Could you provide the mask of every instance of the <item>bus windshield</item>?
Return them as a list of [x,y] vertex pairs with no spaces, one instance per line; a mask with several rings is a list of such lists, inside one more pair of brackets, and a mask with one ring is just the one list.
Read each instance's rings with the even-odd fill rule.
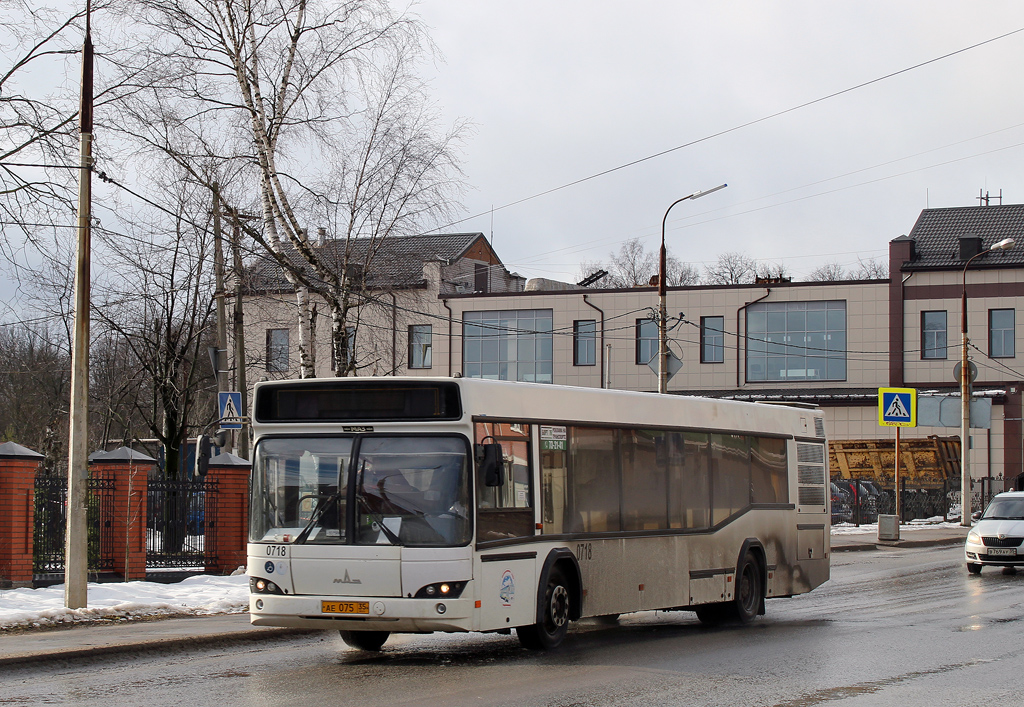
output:
[[[250,538],[253,542],[312,544],[377,544],[439,546],[464,545],[470,541],[468,444],[462,437],[438,436],[363,437],[357,446],[355,437],[269,438],[258,443],[253,468]],[[349,485],[354,484],[354,507],[348,507]],[[347,536],[350,528],[356,529],[353,537]]]

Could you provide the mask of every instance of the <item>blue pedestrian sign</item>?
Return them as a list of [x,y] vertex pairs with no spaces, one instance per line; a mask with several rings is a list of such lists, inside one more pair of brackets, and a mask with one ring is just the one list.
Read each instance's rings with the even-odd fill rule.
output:
[[224,422],[220,424],[220,429],[241,429],[241,392],[219,392],[218,397],[220,418],[224,418],[237,419],[237,422]]
[[878,404],[879,426],[910,427],[916,427],[917,393],[916,389],[906,388],[878,388]]

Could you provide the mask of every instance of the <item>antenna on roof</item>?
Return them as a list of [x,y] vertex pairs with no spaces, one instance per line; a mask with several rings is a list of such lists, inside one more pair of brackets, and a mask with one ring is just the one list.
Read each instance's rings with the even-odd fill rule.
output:
[[493,203],[491,207],[490,218],[490,244],[493,251],[494,240],[493,242],[493,220],[494,208]]
[[976,198],[979,200],[979,205],[989,206],[990,199],[999,199],[999,205],[1002,205],[1002,191],[1000,188],[998,196],[990,197],[989,193],[980,189],[979,192],[979,197]]

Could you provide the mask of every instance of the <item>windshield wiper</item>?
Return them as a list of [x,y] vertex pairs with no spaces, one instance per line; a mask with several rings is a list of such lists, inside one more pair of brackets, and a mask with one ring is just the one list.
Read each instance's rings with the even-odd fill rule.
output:
[[[310,519],[296,538],[293,544],[304,544],[311,531],[315,524],[324,513],[329,506],[337,501],[341,494],[339,491],[327,497],[323,503],[318,504],[311,516]],[[322,498],[322,495],[314,495],[311,497]]]
[[373,511],[369,506],[366,495],[359,491],[365,477],[365,471],[366,461],[364,460],[359,472],[356,493],[357,502],[365,511],[384,534],[392,545],[399,545],[400,541],[397,535],[384,524],[383,516]]

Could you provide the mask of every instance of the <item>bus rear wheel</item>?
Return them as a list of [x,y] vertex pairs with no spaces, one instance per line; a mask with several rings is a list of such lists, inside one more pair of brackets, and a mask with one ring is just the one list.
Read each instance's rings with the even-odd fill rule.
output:
[[550,650],[561,644],[567,634],[570,612],[570,594],[568,585],[559,569],[552,569],[549,573],[543,600],[541,619],[538,623],[528,626],[516,627],[517,636],[524,647],[531,650]]
[[741,623],[750,623],[760,614],[763,598],[763,585],[761,568],[758,560],[752,552],[746,552],[737,577],[737,585],[735,589],[735,598],[730,607],[731,618]]
[[375,652],[380,650],[390,635],[390,632],[384,631],[351,631],[341,630],[340,633],[342,639],[348,646],[362,650]]
[[705,625],[715,625],[725,622],[731,622],[745,624],[754,620],[761,612],[762,602],[764,597],[763,578],[760,562],[752,552],[747,552],[742,561],[736,578],[735,596],[732,601],[704,605],[694,608],[698,618]]

